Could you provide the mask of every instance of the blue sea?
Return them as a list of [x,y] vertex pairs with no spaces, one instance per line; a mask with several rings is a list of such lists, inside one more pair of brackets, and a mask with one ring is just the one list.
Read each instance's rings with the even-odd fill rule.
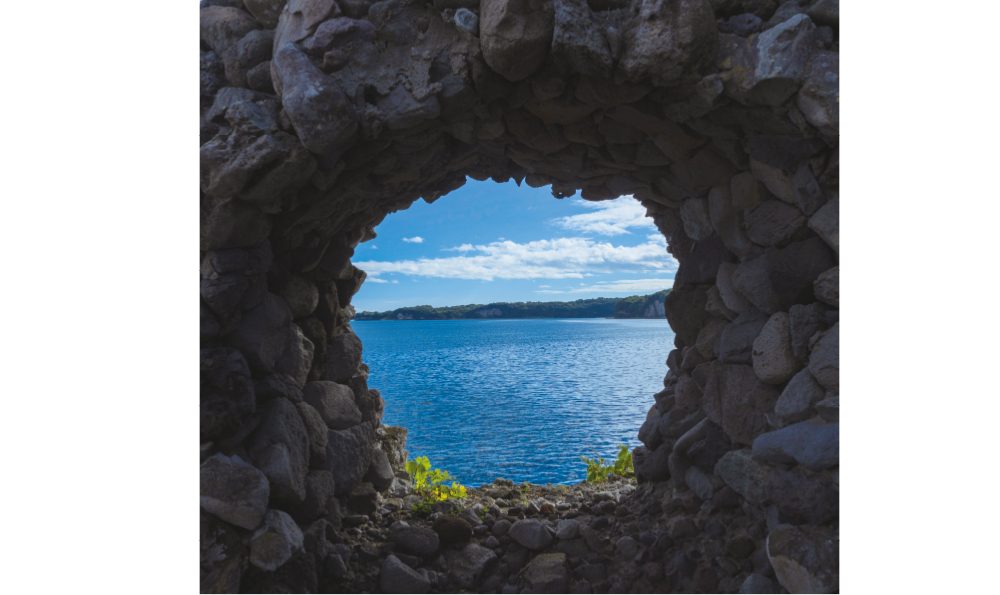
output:
[[568,319],[397,321],[358,321],[351,324],[364,345],[364,360],[370,367],[369,387],[378,389],[386,402],[383,424],[406,426],[409,457],[428,456],[433,467],[447,470],[464,485],[478,486],[499,477],[539,484],[572,484],[586,479],[586,466],[578,457],[599,455],[614,458],[619,443],[638,446],[637,433],[667,370],[665,362],[675,337],[666,320]]

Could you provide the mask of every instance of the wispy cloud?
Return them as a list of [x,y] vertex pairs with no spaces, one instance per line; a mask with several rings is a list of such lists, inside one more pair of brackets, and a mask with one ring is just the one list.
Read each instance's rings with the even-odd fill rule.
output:
[[412,243],[423,243],[424,239],[418,236],[416,236],[412,238],[403,238],[404,243],[405,242]]
[[451,251],[466,252],[471,251],[475,249],[473,245],[469,244],[463,244],[457,247],[447,248],[441,249],[444,251]]
[[626,196],[610,201],[594,202],[579,200],[573,201],[572,205],[590,208],[592,212],[558,218],[552,221],[558,226],[564,229],[604,235],[611,235],[630,234],[629,228],[656,229],[652,219],[645,217],[645,208],[630,196]]
[[564,290],[536,290],[536,293],[554,294],[567,293],[651,293],[672,287],[674,279],[664,279],[648,279],[620,280],[608,282],[602,282],[591,285],[581,284],[581,287],[568,288]]
[[677,263],[665,250],[665,239],[659,235],[648,236],[648,242],[635,246],[618,246],[585,238],[565,238],[535,241],[522,244],[506,241],[474,246],[462,251],[471,254],[442,258],[397,261],[393,262],[367,261],[354,264],[368,272],[370,277],[385,273],[398,273],[415,276],[443,278],[473,279],[490,281],[494,279],[548,279],[583,278],[606,273],[659,274],[671,273],[677,271]]
[[368,276],[367,281],[374,283],[389,283],[389,281],[384,279],[381,279],[376,277]]

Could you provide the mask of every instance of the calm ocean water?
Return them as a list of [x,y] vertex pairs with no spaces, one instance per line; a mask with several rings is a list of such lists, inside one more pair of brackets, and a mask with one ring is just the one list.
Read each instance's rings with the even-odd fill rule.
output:
[[564,319],[535,319],[531,320],[361,321],[351,324],[364,346],[364,359],[371,371],[369,386],[380,391],[386,403],[383,423],[407,427],[409,457],[428,456],[433,466],[445,469],[465,485],[478,486],[499,477],[540,484],[576,483],[586,478],[585,465],[578,456],[614,456],[619,442],[638,446],[637,433],[667,370],[665,361],[675,337],[666,320]]

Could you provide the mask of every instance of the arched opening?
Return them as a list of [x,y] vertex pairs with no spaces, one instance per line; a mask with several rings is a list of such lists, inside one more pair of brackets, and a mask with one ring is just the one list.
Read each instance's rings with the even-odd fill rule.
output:
[[[790,591],[836,589],[839,461],[837,95],[837,3],[635,2],[630,6],[592,1],[440,3],[318,1],[308,2],[210,2],[202,11],[202,462],[203,580],[220,589],[313,591],[423,589],[547,589],[738,591],[743,584],[782,585]],[[664,310],[677,339],[642,430],[634,467],[641,485],[608,508],[591,499],[584,537],[548,537],[561,513],[553,506],[549,518],[514,520],[542,537],[495,535],[491,524],[469,541],[440,547],[444,559],[388,555],[389,517],[369,507],[395,481],[401,445],[381,429],[384,401],[367,383],[360,340],[349,328],[353,298],[367,275],[351,263],[357,247],[385,217],[421,198],[430,203],[462,185],[467,178],[551,187],[552,195],[600,201],[631,193],[646,208],[680,266]]]

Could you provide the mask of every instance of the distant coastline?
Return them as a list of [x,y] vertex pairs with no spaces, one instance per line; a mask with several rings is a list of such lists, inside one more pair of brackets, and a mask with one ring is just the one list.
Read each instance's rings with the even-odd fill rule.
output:
[[437,308],[427,305],[400,308],[384,312],[358,312],[354,320],[362,321],[405,320],[509,319],[560,318],[663,319],[665,315],[663,302],[671,289],[665,289],[650,295],[621,298],[602,298],[584,299],[567,302],[530,302],[475,304]]

